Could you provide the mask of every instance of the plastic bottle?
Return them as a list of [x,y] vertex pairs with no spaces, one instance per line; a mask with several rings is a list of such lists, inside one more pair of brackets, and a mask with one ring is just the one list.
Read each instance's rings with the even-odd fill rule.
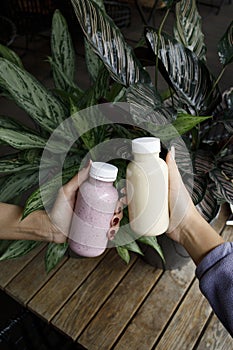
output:
[[101,162],[93,162],[90,169],[89,179],[82,184],[79,189],[75,206],[69,236],[69,243],[70,249],[80,256],[93,257],[101,255],[105,250],[108,242],[107,233],[110,226],[110,222],[113,215],[118,197],[118,193],[113,184],[117,176],[118,168],[110,164]]
[[168,196],[168,169],[165,161],[159,157],[160,149],[161,151],[160,139],[153,137],[145,137],[132,140],[132,152],[134,157],[133,161],[129,163],[126,174],[127,180],[127,187],[128,205],[130,226],[137,235],[152,236],[160,235],[167,230],[169,223]]

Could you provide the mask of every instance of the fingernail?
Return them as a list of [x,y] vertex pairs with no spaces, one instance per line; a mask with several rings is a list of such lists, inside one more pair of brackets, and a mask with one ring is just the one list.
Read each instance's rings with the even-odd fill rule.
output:
[[171,149],[171,156],[174,161],[175,159],[175,148],[172,144]]
[[122,208],[120,207],[118,207],[117,212],[117,214],[120,214],[122,210]]
[[110,230],[109,235],[108,233],[108,238],[109,240],[113,240],[115,236],[115,230]]
[[118,219],[117,217],[113,219],[113,224],[116,225],[119,223],[119,217]]

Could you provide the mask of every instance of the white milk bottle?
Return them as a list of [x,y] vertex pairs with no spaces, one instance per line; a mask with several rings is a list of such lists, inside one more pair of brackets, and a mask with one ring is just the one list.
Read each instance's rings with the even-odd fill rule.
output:
[[153,137],[143,137],[132,140],[132,151],[134,158],[128,165],[126,174],[127,184],[127,190],[129,218],[131,228],[137,235],[152,236],[160,235],[167,230],[169,223],[168,196],[168,170],[166,162],[158,156],[161,150],[160,139]]

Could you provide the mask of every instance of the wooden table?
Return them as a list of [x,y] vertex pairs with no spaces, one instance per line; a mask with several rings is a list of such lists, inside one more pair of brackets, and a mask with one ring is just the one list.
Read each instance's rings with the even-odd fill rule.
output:
[[[0,263],[0,287],[17,301],[89,350],[103,350],[107,349],[124,350],[148,350],[152,349],[171,350],[191,349],[200,350],[208,349],[221,350],[233,350],[233,340],[213,313],[208,303],[199,290],[198,281],[195,277],[195,266],[189,258],[187,264],[180,269],[163,271],[146,264],[140,257],[133,255],[128,266],[119,258],[115,250],[111,249],[101,257],[92,259],[77,259],[65,257],[58,267],[47,275],[44,268],[44,259],[45,245],[43,244],[25,257]],[[224,226],[226,215],[222,213],[214,225],[226,240],[233,240],[233,226]]]

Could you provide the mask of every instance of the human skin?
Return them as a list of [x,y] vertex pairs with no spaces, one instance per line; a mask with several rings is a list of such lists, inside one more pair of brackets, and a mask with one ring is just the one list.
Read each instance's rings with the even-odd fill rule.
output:
[[197,266],[205,256],[212,250],[224,242],[223,238],[213,229],[201,215],[196,208],[183,182],[175,161],[174,158],[174,149],[168,153],[166,159],[169,175],[169,198],[170,220],[169,227],[166,233],[168,237],[181,244],[187,251]]
[[[23,208],[19,206],[4,203],[0,203],[0,239],[15,240],[35,240],[62,243],[66,242],[69,232],[70,225],[76,198],[76,194],[80,185],[88,178],[91,162],[89,164],[77,173],[68,183],[61,187],[59,191],[51,212],[49,213],[44,210],[37,210],[28,215],[25,219],[21,220],[23,212]],[[119,224],[122,217],[122,210],[123,204],[118,200],[116,210],[110,223],[109,234],[114,236],[119,227]]]

